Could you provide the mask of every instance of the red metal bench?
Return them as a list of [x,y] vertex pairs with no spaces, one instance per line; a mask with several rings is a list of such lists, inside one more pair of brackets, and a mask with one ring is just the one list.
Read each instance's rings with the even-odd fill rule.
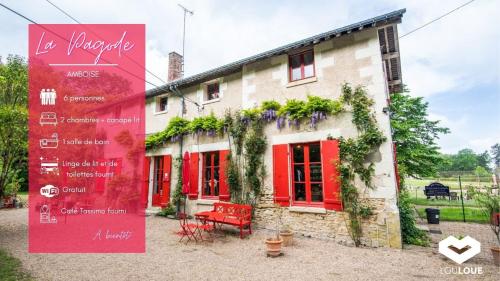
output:
[[[214,207],[213,211],[207,212],[201,212],[196,215],[203,215],[208,216],[207,220],[215,223],[222,224],[232,225],[238,227],[240,231],[240,238],[243,238],[243,233],[246,232],[250,235],[252,233],[251,226],[251,219],[252,207],[249,205],[236,204],[230,203],[218,202],[214,203]],[[247,226],[249,230],[244,230]]]

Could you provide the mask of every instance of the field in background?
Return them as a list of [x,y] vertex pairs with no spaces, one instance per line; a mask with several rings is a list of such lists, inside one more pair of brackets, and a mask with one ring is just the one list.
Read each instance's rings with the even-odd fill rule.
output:
[[[458,177],[454,178],[446,178],[424,179],[419,179],[409,178],[405,179],[405,185],[411,188],[420,187],[422,188],[434,182],[439,182],[446,186],[448,186],[454,190],[459,190],[459,184]],[[465,191],[469,186],[476,187],[480,187],[491,186],[492,182],[491,177],[481,177],[479,182],[471,177],[463,177],[462,180],[462,187]],[[423,191],[422,194],[423,197]]]
[[[409,178],[405,179],[405,184],[410,194],[411,201],[415,206],[421,218],[426,219],[425,208],[430,207],[440,209],[440,221],[452,221],[463,222],[463,211],[465,214],[465,218],[466,222],[488,223],[489,219],[479,208],[478,203],[474,200],[468,200],[466,195],[469,187],[482,188],[491,187],[492,181],[490,177],[480,177],[479,182],[476,177],[468,175],[470,176],[463,176],[461,182],[462,190],[464,197],[464,209],[462,212],[462,203],[460,199],[460,188],[458,178],[458,176],[452,177],[429,179],[419,179]],[[452,191],[457,193],[459,200],[437,199],[433,197],[428,200],[424,193],[424,187],[434,182],[439,182],[446,186],[449,186]]]

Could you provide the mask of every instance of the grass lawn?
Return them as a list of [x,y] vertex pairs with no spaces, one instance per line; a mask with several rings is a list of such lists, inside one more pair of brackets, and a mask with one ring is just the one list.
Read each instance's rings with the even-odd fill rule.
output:
[[[423,206],[448,206],[461,207],[461,203],[462,204],[460,200],[451,201],[447,200],[437,200],[431,199],[427,200],[426,198],[417,198],[411,197],[410,200],[412,204]],[[475,200],[464,200],[464,206],[467,207],[478,207],[478,206]]]
[[0,249],[0,281],[21,281],[34,280],[29,273],[24,270],[20,261],[17,259],[11,256],[3,250]]
[[[415,187],[419,187],[423,190],[424,187],[432,183],[433,182],[439,182],[446,186],[450,186],[450,189],[459,190],[460,188],[459,183],[457,178],[454,180],[446,179],[442,180],[438,179],[421,179],[407,178],[406,177],[405,182],[408,186],[413,188]],[[463,179],[461,184],[464,191],[465,190],[467,186],[471,186],[478,187],[478,181],[463,181]],[[492,182],[480,182],[479,186],[490,186]]]
[[[453,207],[438,207],[440,210],[440,221],[463,221],[462,210],[461,208]],[[480,209],[474,208],[469,208],[465,207],[465,216],[466,222],[488,223],[489,219]],[[426,218],[425,207],[417,207],[418,213],[422,218]]]

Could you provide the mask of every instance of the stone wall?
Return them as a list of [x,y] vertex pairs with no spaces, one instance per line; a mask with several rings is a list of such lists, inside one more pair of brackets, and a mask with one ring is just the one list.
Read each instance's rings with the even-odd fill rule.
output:
[[[290,98],[305,100],[309,94],[331,99],[338,99],[341,95],[341,87],[343,83],[348,82],[353,85],[363,85],[375,103],[373,108],[379,127],[387,138],[370,160],[375,164],[373,184],[377,188],[367,189],[359,184],[365,198],[370,198],[375,208],[375,215],[364,223],[364,236],[363,243],[369,246],[380,246],[401,247],[400,229],[391,134],[389,115],[383,112],[387,104],[388,93],[383,68],[378,37],[376,29],[367,29],[356,33],[317,43],[314,47],[316,77],[292,82],[288,81],[288,55],[282,54],[243,66],[242,70],[216,79],[220,84],[220,98],[214,101],[204,101],[202,92],[207,81],[180,90],[185,96],[203,106],[198,108],[191,102],[187,102],[183,117],[191,120],[196,117],[208,115],[212,113],[221,118],[228,108],[233,112],[240,109],[251,108],[271,99],[283,104]],[[318,123],[316,129],[304,124],[299,128],[287,128],[277,129],[275,123],[266,126],[264,132],[269,146],[263,157],[267,170],[260,201],[255,213],[257,226],[271,228],[276,215],[273,205],[273,166],[272,145],[308,142],[317,142],[328,138],[355,137],[359,134],[352,123],[352,116],[348,111]],[[347,231],[343,213],[326,210],[322,208],[301,208],[293,207],[284,209],[283,221],[299,234],[313,237],[334,239],[347,244],[352,243]],[[170,94],[168,112],[155,113],[155,98],[148,98],[146,105],[146,133],[151,134],[163,130],[171,118],[182,115],[181,98]],[[183,151],[196,152],[205,152],[229,148],[228,137],[195,137],[187,136],[183,142]],[[202,199],[201,197],[195,200],[187,200],[187,213],[193,213],[210,209],[215,200]],[[180,148],[178,143],[168,144],[164,147],[148,152],[148,156],[169,154],[175,157],[179,156]],[[172,193],[177,179],[176,173],[172,173]]]
[[[275,231],[278,214],[282,212],[281,221],[282,227],[291,229],[296,235],[324,239],[332,239],[339,243],[347,245],[355,245],[349,234],[346,222],[348,218],[348,214],[344,212],[333,211],[327,210],[323,213],[316,212],[311,208],[277,207],[273,204],[268,203],[258,204],[255,210],[255,217],[256,227]],[[373,208],[373,214],[370,218],[363,220],[363,236],[361,241],[364,246],[373,247],[384,247],[401,248],[401,243],[399,213],[391,210],[387,210],[385,200],[381,199],[370,199],[369,203]]]

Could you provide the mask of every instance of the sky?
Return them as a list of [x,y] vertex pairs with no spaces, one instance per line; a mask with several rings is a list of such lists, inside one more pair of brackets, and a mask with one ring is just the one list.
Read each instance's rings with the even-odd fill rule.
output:
[[[182,50],[182,34],[183,12],[177,5],[179,3],[194,11],[194,15],[187,18],[186,33],[185,70],[188,76],[307,37],[402,8],[408,9],[398,29],[400,36],[442,15],[469,0],[451,0],[433,1],[429,0],[327,1],[263,1],[155,0],[49,0],[83,23],[146,23],[146,68],[164,80],[167,76],[168,52]],[[412,96],[422,96],[429,104],[429,115],[432,120],[440,120],[442,125],[450,128],[451,133],[440,137],[438,143],[443,153],[455,153],[465,147],[481,153],[500,141],[500,29],[497,22],[500,17],[500,0],[476,0],[470,4],[444,18],[400,39],[400,46],[403,81],[410,90]],[[28,55],[28,22],[0,7],[0,56],[5,57],[9,54]],[[75,23],[45,0],[0,0],[4,4],[39,23]],[[147,80],[153,84],[161,86],[164,82],[147,74]]]

